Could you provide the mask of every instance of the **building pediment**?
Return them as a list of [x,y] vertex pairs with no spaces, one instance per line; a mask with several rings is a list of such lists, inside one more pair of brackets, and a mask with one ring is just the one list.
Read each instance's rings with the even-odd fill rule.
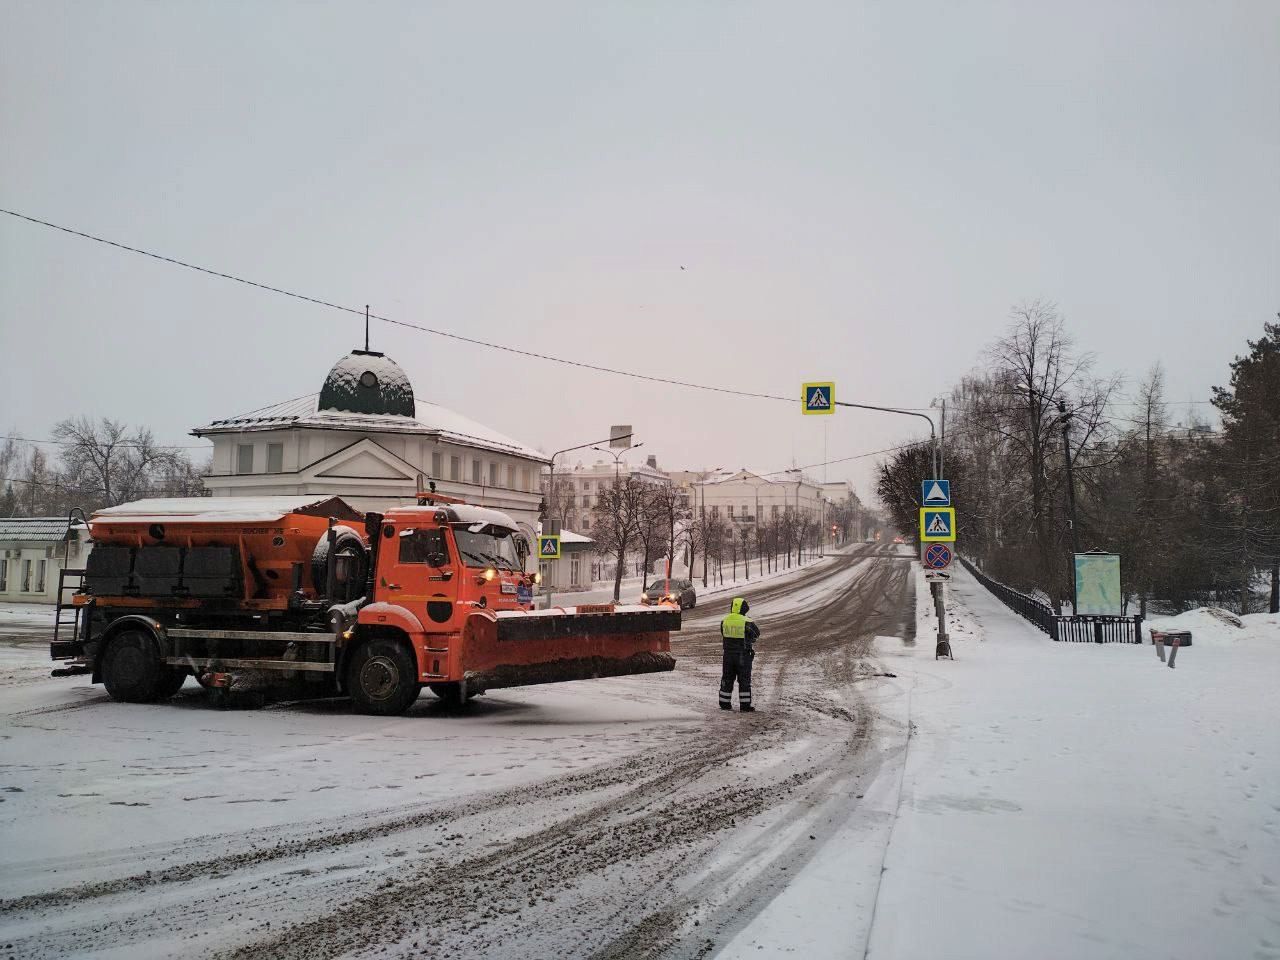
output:
[[382,480],[414,482],[419,471],[411,464],[368,438],[363,438],[355,443],[331,454],[303,468],[300,472],[305,479]]

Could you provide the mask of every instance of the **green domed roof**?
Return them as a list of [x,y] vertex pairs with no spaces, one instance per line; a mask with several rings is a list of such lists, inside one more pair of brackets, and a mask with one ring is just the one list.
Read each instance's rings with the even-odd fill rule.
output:
[[338,361],[328,373],[319,396],[317,411],[329,410],[363,414],[414,417],[416,413],[413,388],[406,374],[395,362],[380,353],[356,350]]

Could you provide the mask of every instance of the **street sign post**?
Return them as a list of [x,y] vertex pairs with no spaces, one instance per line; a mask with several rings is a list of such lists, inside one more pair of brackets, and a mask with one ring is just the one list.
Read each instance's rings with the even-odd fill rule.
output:
[[561,539],[559,535],[540,535],[538,538],[538,559],[543,560],[558,559],[561,555]]
[[953,558],[953,553],[950,547],[945,543],[927,543],[922,545],[922,564],[927,571],[940,571],[945,570],[951,565]]
[[924,543],[945,542],[955,542],[956,536],[955,509],[950,507],[943,508],[920,508],[920,541]]
[[835,387],[834,382],[810,382],[802,384],[802,394],[803,414],[808,415],[829,415],[834,413],[835,407]]
[[952,506],[950,486],[950,481],[941,479],[922,481],[922,491],[921,506],[926,507],[948,507]]

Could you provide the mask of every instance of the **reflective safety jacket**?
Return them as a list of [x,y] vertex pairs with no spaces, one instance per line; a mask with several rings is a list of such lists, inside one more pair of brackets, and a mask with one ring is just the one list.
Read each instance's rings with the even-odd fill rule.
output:
[[759,629],[753,621],[743,613],[746,604],[743,598],[734,598],[731,603],[730,613],[722,619],[721,632],[724,649],[730,651],[750,650],[759,636]]

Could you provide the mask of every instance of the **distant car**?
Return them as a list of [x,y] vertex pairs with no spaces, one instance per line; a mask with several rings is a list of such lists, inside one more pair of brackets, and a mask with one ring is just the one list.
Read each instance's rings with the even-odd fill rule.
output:
[[897,545],[901,545],[905,543],[903,537],[899,536],[894,536],[893,543]]
[[696,592],[690,580],[672,578],[669,583],[665,577],[655,577],[641,594],[640,603],[647,605],[654,605],[664,603],[675,603],[682,609],[693,609],[696,605]]

